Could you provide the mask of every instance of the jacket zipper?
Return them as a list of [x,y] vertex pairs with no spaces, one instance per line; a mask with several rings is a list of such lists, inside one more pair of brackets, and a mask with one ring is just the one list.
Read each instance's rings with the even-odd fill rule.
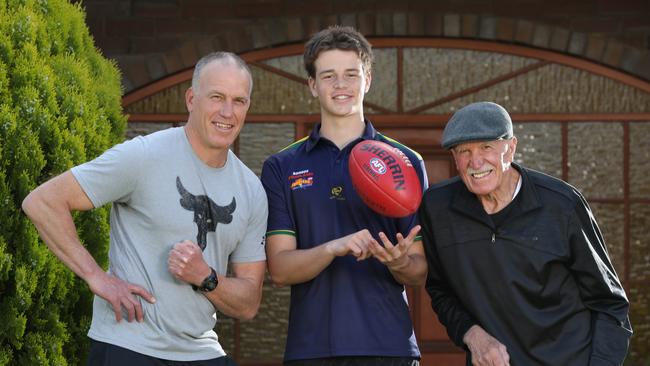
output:
[[495,235],[493,232],[491,240],[492,244],[496,243],[495,242]]

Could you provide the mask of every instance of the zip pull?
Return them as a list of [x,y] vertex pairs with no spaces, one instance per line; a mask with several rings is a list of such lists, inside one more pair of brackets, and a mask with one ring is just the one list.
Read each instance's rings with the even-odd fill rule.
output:
[[491,240],[492,244],[496,243],[495,242],[495,235],[493,232]]

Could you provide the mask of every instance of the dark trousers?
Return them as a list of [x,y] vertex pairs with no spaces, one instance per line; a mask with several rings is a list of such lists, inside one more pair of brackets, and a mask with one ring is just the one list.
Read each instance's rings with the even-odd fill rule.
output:
[[141,354],[121,347],[106,343],[97,341],[90,339],[91,344],[87,366],[92,366],[236,366],[235,362],[226,356],[210,360],[190,361],[177,361],[165,360]]
[[290,361],[284,362],[284,366],[419,366],[419,360],[411,358],[393,357],[358,356],[353,357],[341,357],[325,358]]

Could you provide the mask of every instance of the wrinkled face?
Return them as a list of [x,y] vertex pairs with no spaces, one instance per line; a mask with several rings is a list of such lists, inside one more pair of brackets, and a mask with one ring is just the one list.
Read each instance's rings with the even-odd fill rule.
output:
[[514,158],[517,140],[514,136],[512,139],[487,141],[471,142],[460,144],[451,149],[459,175],[467,187],[469,191],[480,196],[488,195],[499,189],[506,189],[504,179],[505,174],[508,170]]
[[247,72],[228,60],[219,60],[206,65],[201,72],[198,90],[188,89],[186,96],[186,104],[189,112],[188,127],[192,129],[199,138],[200,147],[204,150],[212,150],[225,151],[235,140],[243,126],[250,103],[250,80]]
[[313,96],[318,97],[321,107],[321,114],[325,117],[343,117],[356,114],[362,114],[364,94],[369,90],[371,78],[370,72],[364,71],[362,62],[355,51],[329,50],[320,53],[315,62],[315,77],[308,80],[310,89]]

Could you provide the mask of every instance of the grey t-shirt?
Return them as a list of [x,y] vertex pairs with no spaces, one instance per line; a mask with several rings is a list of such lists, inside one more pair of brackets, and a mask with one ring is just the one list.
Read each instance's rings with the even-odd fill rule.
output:
[[111,305],[96,295],[94,300],[92,324],[88,334],[93,339],[126,348],[136,352],[164,359],[183,361],[215,358],[225,354],[213,329],[216,322],[215,308],[205,296],[193,290],[190,285],[174,278],[168,271],[167,261],[172,245],[183,240],[191,240],[205,248],[203,254],[206,262],[221,274],[226,274],[228,261],[239,263],[265,260],[264,239],[268,211],[266,195],[258,178],[229,150],[226,165],[221,168],[212,168],[206,165],[194,154],[183,128],[171,128],[116,145],[96,159],[71,169],[73,174],[96,208],[112,201],[109,258],[109,272],[125,281],[142,286],[153,294],[157,301],[153,305],[141,299],[145,323],[123,321],[117,323]]

